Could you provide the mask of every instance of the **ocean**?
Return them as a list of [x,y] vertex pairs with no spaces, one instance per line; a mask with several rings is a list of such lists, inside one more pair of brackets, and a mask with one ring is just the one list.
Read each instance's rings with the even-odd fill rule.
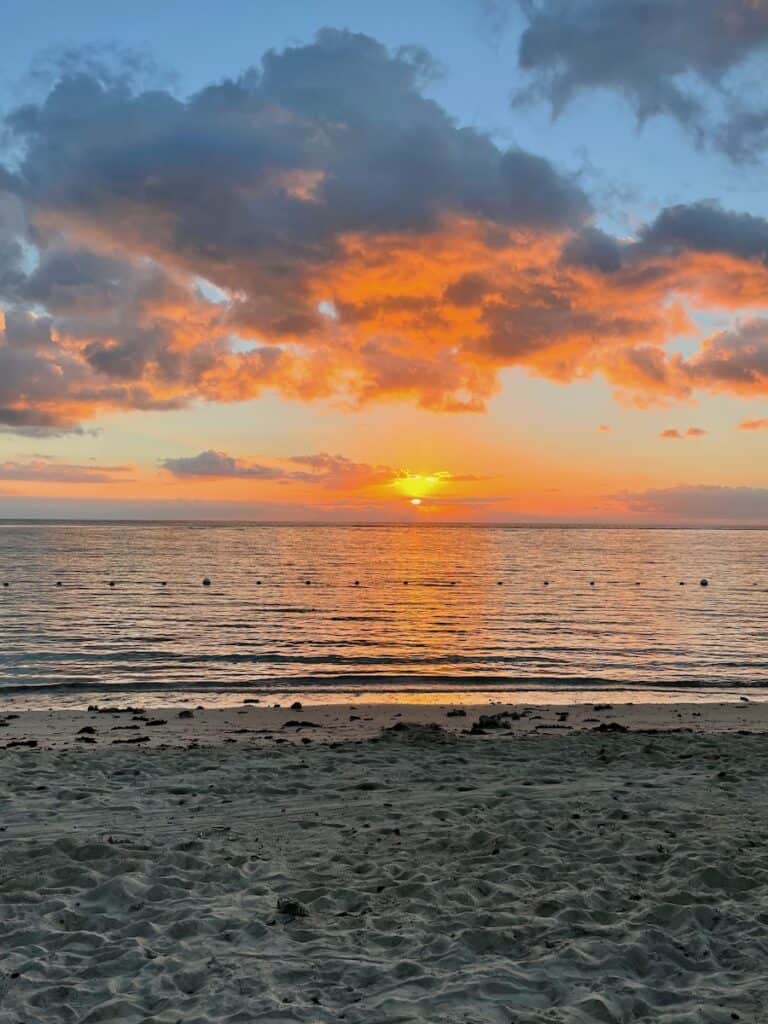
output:
[[651,694],[651,699],[709,699],[718,694],[757,693],[768,684],[768,532],[762,530],[451,526],[324,526],[205,523],[96,523],[4,522],[0,528],[0,706],[81,708],[91,703],[139,700],[156,704],[190,701],[208,706],[257,698],[269,702],[292,698],[360,700],[513,699],[521,694],[561,700],[563,694]]

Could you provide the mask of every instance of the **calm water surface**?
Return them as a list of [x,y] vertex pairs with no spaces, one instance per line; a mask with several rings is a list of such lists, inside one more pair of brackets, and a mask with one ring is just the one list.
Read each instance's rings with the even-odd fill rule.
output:
[[121,700],[138,692],[172,700],[192,695],[203,704],[255,695],[312,694],[325,699],[357,693],[394,699],[440,692],[465,695],[537,691],[598,690],[729,691],[768,686],[768,531],[400,526],[355,527],[180,524],[4,524],[0,533],[0,609],[0,703],[79,706],[106,696]]

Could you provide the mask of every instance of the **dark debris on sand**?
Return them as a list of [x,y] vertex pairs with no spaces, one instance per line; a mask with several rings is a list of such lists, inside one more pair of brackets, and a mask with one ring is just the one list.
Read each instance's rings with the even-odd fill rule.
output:
[[449,742],[455,740],[455,736],[437,723],[409,723],[400,721],[393,725],[382,729],[378,738],[386,740],[403,740],[411,742]]
[[513,711],[502,711],[486,715],[480,715],[477,721],[473,723],[470,729],[465,731],[471,735],[483,735],[489,730],[493,730],[507,728],[510,720],[515,721],[520,720],[522,716],[519,712]]
[[308,916],[309,912],[306,906],[297,900],[287,897],[279,897],[277,903],[277,911],[289,918],[304,917]]

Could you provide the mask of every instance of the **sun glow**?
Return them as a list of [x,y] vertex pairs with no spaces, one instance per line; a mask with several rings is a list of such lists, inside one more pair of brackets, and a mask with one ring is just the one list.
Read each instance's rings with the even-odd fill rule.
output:
[[410,499],[410,503],[414,506],[420,506],[422,503],[422,499],[417,497],[415,497]]
[[426,475],[406,473],[394,481],[393,485],[410,499],[420,499],[432,493],[436,487],[443,483],[448,474],[444,473],[438,473]]

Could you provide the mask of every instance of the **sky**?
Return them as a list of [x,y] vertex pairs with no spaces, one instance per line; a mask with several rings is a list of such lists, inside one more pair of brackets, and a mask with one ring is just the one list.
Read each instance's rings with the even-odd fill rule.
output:
[[14,45],[0,68],[0,517],[216,519],[345,522],[569,522],[768,525],[768,76],[768,0],[393,0],[387,5],[311,0],[132,3],[28,0],[14,4]]

